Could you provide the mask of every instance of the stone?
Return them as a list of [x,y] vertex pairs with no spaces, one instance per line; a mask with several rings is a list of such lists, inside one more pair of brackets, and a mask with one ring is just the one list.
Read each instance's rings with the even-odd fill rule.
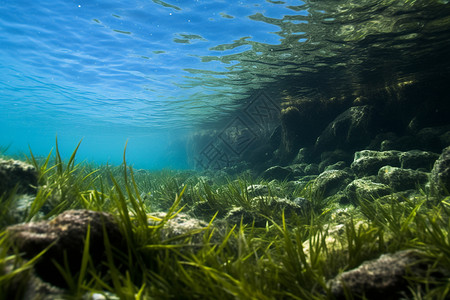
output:
[[106,213],[87,210],[68,210],[59,215],[51,221],[46,221],[27,223],[9,226],[6,230],[9,239],[15,246],[19,252],[23,253],[26,259],[31,259],[48,247],[52,245],[42,256],[36,263],[34,267],[36,274],[45,281],[59,287],[66,287],[66,283],[53,262],[57,262],[60,266],[64,266],[64,253],[70,258],[68,263],[71,271],[74,275],[80,268],[88,225],[90,225],[90,238],[89,253],[93,264],[100,266],[101,262],[105,260],[105,252],[103,228],[104,227],[108,236],[111,246],[119,250],[124,250],[124,239],[112,215]]
[[326,167],[325,167],[324,171],[333,170],[343,170],[349,167],[347,165],[344,161],[339,161],[335,163]]
[[345,193],[350,201],[354,204],[358,204],[358,199],[369,199],[378,198],[390,194],[392,191],[390,187],[386,185],[381,183],[377,183],[367,179],[357,179],[348,184],[345,189]]
[[424,186],[428,181],[428,174],[424,172],[419,171],[410,169],[404,169],[396,167],[385,166],[379,169],[378,176],[378,180],[382,183],[389,185],[395,192],[403,191],[416,188],[419,186]]
[[439,136],[440,143],[445,147],[446,147],[450,146],[450,131],[448,131],[444,133]]
[[418,251],[414,250],[405,250],[390,254],[385,254],[375,260],[366,262],[357,268],[343,273],[333,279],[328,281],[327,284],[336,300],[347,299],[346,294],[358,298],[362,297],[369,300],[376,300],[380,299],[387,300],[394,300],[402,298],[402,293],[408,292],[408,282],[405,276],[412,274],[416,275],[424,273],[424,267],[419,264],[420,256]]
[[320,174],[319,167],[317,164],[313,163],[309,164],[304,168],[304,174],[307,175],[316,175]]
[[[267,206],[271,211],[280,213],[281,214],[284,210],[284,214],[287,218],[294,214],[299,214],[308,211],[310,208],[310,202],[306,199],[302,198],[296,198],[295,201],[291,201],[284,198],[269,198],[269,201],[267,201],[268,205]],[[301,201],[300,199],[305,199]]]
[[351,165],[351,169],[360,177],[372,175],[377,175],[380,168],[384,166],[389,165],[395,167],[400,167],[400,162],[399,157],[401,153],[400,151],[391,150],[389,151],[382,151],[382,152],[370,150],[355,151],[354,160]]
[[359,149],[369,144],[374,130],[374,110],[372,106],[366,105],[351,107],[337,117],[329,124],[318,138],[315,144],[315,147],[318,152],[337,149],[350,150]]
[[269,189],[268,185],[256,184],[252,185],[251,185],[246,188],[247,192],[250,197],[268,195],[269,193]]
[[439,195],[448,195],[450,192],[450,146],[444,149],[442,153],[438,159],[435,163],[431,172],[430,180],[430,184],[431,190],[434,194]]
[[440,127],[427,127],[422,129],[417,133],[416,138],[419,147],[424,150],[434,151],[438,151],[443,148],[442,147],[440,139],[440,135],[441,135],[446,132],[446,127],[438,126]]
[[15,160],[5,160],[0,158],[0,196],[5,193],[11,192],[17,184],[17,194],[36,194],[36,188],[38,184],[38,174],[35,168],[31,165],[21,161]]
[[[195,243],[202,243],[203,233],[202,229],[208,227],[208,223],[184,213],[179,213],[174,216],[171,216],[170,219],[165,222],[161,230],[161,238],[164,240],[177,238],[175,237],[180,236],[192,234],[194,244]],[[157,212],[149,215],[149,225],[156,225],[168,215],[164,212]],[[179,241],[184,243],[184,240]]]
[[285,180],[292,180],[293,178],[293,173],[291,169],[287,167],[275,166],[268,168],[267,170],[263,172],[262,177],[266,179],[270,180],[274,179],[282,181]]
[[13,272],[16,270],[21,268],[26,261],[26,259],[18,264],[15,262],[6,260],[3,266],[0,267],[0,274],[7,274],[10,278],[7,280],[2,280],[2,284],[1,289],[2,293],[0,296],[1,299],[34,299],[45,300],[64,299],[65,290],[54,286],[44,281],[34,273],[33,269],[28,268],[27,270],[19,272]]
[[293,160],[292,163],[294,164],[298,164],[305,163],[309,161],[310,161],[312,154],[312,150],[309,148],[307,148],[303,147],[305,148],[300,148],[297,154]]
[[252,222],[255,222],[255,225],[259,225],[263,226],[264,219],[254,212],[248,211],[241,207],[237,207],[235,206],[230,209],[226,215],[224,219],[228,222],[232,224],[238,224],[242,221],[243,224],[252,224]]
[[351,163],[353,158],[353,154],[337,149],[338,150],[322,152],[321,157],[321,161],[319,164],[319,168],[320,172],[322,172],[326,170],[328,166],[334,165],[335,164],[339,162],[344,162],[344,164],[349,164]]
[[315,195],[325,198],[331,196],[344,189],[354,178],[352,175],[345,171],[341,170],[329,170],[331,171],[326,171],[320,174],[313,183],[311,188],[311,192]]
[[412,170],[423,169],[429,171],[431,170],[435,162],[439,157],[439,154],[431,152],[418,150],[412,150],[400,153],[399,156],[400,164],[401,168],[406,169],[414,169]]

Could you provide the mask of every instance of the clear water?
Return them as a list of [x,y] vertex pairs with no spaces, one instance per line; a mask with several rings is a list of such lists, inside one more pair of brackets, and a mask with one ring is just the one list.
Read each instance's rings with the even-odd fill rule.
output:
[[28,152],[28,145],[37,155],[46,155],[54,145],[57,134],[62,155],[69,156],[79,140],[83,140],[77,158],[102,163],[121,163],[124,145],[128,139],[127,160],[139,168],[189,168],[186,143],[192,133],[224,119],[242,106],[248,97],[261,89],[280,96],[285,91],[302,96],[318,93],[327,96],[338,95],[341,91],[361,88],[368,83],[404,82],[422,73],[436,71],[430,61],[443,60],[448,53],[449,6],[447,1],[370,1],[276,1],[170,0],[108,1],[42,0],[38,1],[0,0],[0,145],[10,145],[9,153]]

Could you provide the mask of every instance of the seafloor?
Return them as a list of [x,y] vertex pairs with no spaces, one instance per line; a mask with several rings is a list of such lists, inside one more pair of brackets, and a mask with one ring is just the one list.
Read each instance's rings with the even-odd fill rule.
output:
[[328,154],[319,164],[307,163],[297,156],[289,166],[273,166],[259,173],[250,169],[232,174],[223,171],[157,171],[135,170],[125,164],[117,167],[75,163],[76,150],[70,160],[62,161],[57,146],[55,155],[40,159],[30,154],[26,162],[3,157],[0,161],[1,224],[0,247],[0,294],[3,299],[317,299],[447,299],[450,292],[450,208],[449,191],[450,146],[438,153],[421,150],[364,150],[355,152],[350,165],[340,158],[346,155],[340,149]]

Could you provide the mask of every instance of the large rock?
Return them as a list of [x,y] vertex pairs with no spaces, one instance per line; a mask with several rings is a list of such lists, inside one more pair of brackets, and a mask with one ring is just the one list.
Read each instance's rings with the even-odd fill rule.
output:
[[435,163],[433,168],[431,172],[430,185],[431,189],[435,194],[446,195],[450,194],[450,146],[445,148],[439,158]]
[[345,294],[348,294],[356,299],[362,298],[371,300],[396,300],[402,298],[402,293],[408,292],[408,282],[405,276],[410,275],[423,275],[424,271],[422,270],[423,266],[417,264],[420,258],[418,252],[414,250],[406,250],[391,254],[386,254],[375,260],[367,262],[355,269],[342,273],[327,283],[335,299],[348,299]]
[[291,168],[278,166],[274,166],[267,169],[267,170],[263,172],[262,177],[269,180],[274,180],[272,179],[281,180],[292,180],[293,178],[293,172]]
[[401,153],[400,151],[395,151],[395,150],[379,152],[380,151],[366,150],[355,152],[353,164],[352,162],[351,166],[352,170],[360,177],[364,176],[377,175],[380,168],[384,166],[388,165],[396,167],[400,167],[400,162],[399,157]]
[[65,266],[64,259],[65,254],[69,258],[68,262],[68,266],[73,274],[79,271],[83,254],[84,242],[87,235],[88,226],[90,225],[90,237],[89,254],[93,264],[100,267],[101,263],[105,259],[105,252],[103,228],[104,227],[109,238],[111,246],[119,250],[123,249],[123,238],[117,224],[112,215],[107,213],[85,210],[68,210],[58,216],[50,221],[44,221],[33,223],[18,224],[7,228],[7,233],[10,240],[17,248],[18,252],[23,253],[25,258],[30,259],[34,257],[49,246],[51,246],[35,264],[35,268],[36,274],[46,281],[54,285],[61,287],[66,287],[66,283],[54,263],[55,262],[61,266]]
[[15,160],[8,160],[0,159],[0,196],[5,193],[10,192],[17,184],[17,193],[22,194],[36,194],[36,187],[38,183],[38,174],[33,166],[21,161]]
[[312,194],[325,198],[331,196],[344,189],[354,178],[354,176],[345,171],[341,170],[330,170],[322,173],[317,177],[312,186]]
[[315,146],[319,153],[328,150],[340,149],[349,150],[359,149],[369,144],[374,130],[374,108],[368,105],[360,106],[351,107],[337,117],[331,122],[317,139]]
[[406,152],[400,153],[399,158],[401,164],[401,168],[406,169],[424,169],[430,172],[436,160],[439,158],[439,154],[431,152],[418,150],[411,150]]
[[345,193],[350,201],[355,204],[358,204],[358,199],[370,199],[368,200],[374,199],[390,194],[392,191],[390,187],[386,185],[381,183],[377,183],[367,179],[356,179],[349,184],[345,189]]
[[383,183],[388,185],[395,191],[403,191],[411,189],[415,189],[419,186],[424,186],[428,181],[428,174],[424,172],[419,171],[410,169],[404,169],[396,167],[386,166],[379,169],[378,176],[378,180]]

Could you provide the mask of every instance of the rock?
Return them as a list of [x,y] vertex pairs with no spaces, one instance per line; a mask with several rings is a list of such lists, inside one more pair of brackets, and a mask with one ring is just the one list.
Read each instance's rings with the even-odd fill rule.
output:
[[433,193],[437,195],[448,195],[450,192],[450,146],[445,148],[442,153],[438,159],[435,163],[433,168],[431,172],[430,181],[430,186]]
[[335,163],[326,167],[325,167],[324,171],[335,170],[343,170],[347,168],[348,167],[346,163],[343,161],[339,161]]
[[229,210],[224,219],[228,222],[232,224],[238,224],[242,221],[243,224],[252,224],[255,220],[255,225],[263,226],[264,222],[264,219],[260,216],[254,212],[248,211],[241,207],[233,207],[233,208]]
[[299,214],[302,212],[307,212],[310,208],[310,203],[307,199],[301,198],[296,198],[294,202],[283,198],[269,198],[267,208],[273,212],[277,212],[281,215],[284,210],[285,217],[289,217],[295,214]]
[[350,99],[311,99],[303,98],[294,100],[292,96],[287,96],[285,103],[289,103],[288,106],[281,111],[282,139],[281,148],[281,155],[290,157],[295,155],[297,150],[303,147],[308,147],[313,146],[317,138],[324,129],[337,115],[345,110],[349,106]]
[[349,184],[345,189],[345,193],[350,201],[355,204],[358,204],[358,199],[369,199],[378,198],[390,194],[392,191],[390,187],[384,184],[380,183],[376,183],[370,180],[366,179],[356,179]]
[[402,293],[409,292],[408,280],[404,277],[411,274],[416,275],[421,275],[425,270],[422,271],[423,266],[418,265],[420,259],[419,252],[415,250],[404,250],[391,254],[386,254],[375,260],[366,262],[357,268],[343,273],[328,282],[327,284],[336,300],[347,299],[346,294],[358,298],[362,297],[369,300],[394,300],[402,298]]
[[371,150],[365,150],[361,151],[355,152],[354,159],[353,163],[351,164],[351,168],[359,177],[373,175],[377,175],[380,168],[384,166],[388,165],[396,167],[400,167],[400,162],[399,157],[401,152],[393,150],[380,152]]
[[390,186],[394,191],[403,191],[417,188],[417,186],[421,186],[425,185],[428,181],[428,174],[424,172],[419,171],[410,169],[403,169],[389,166],[385,166],[379,169],[378,176],[379,181]]
[[247,192],[250,197],[261,196],[270,194],[269,193],[269,188],[267,185],[257,184],[253,184],[255,185],[251,185],[246,188]]
[[43,281],[40,277],[36,276],[32,269],[27,269],[18,273],[17,270],[21,268],[26,261],[21,262],[17,266],[17,262],[9,261],[5,261],[4,268],[0,267],[0,274],[7,274],[10,278],[6,280],[2,280],[2,284],[1,288],[2,294],[0,295],[1,299],[36,299],[43,300],[64,299],[65,290],[61,289]]
[[439,154],[431,152],[416,150],[411,150],[406,152],[400,153],[399,157],[401,168],[406,169],[413,169],[415,170],[420,169],[424,169],[430,172],[436,160],[439,158]]
[[255,184],[247,187],[247,192],[250,197],[261,196],[275,195],[278,192],[280,192],[280,188],[276,186],[270,184],[268,185],[259,184]]
[[313,163],[309,164],[304,168],[304,174],[307,175],[316,175],[320,174],[319,167],[317,164]]
[[321,155],[321,161],[319,165],[319,171],[322,172],[326,170],[328,166],[330,166],[339,162],[344,162],[344,164],[348,163],[349,164],[351,163],[353,158],[353,154],[337,149],[338,150],[323,152]]
[[312,150],[309,148],[300,148],[296,156],[293,160],[292,163],[294,164],[298,164],[305,163],[309,161],[310,161],[312,154]]
[[443,148],[440,139],[440,135],[441,135],[446,132],[448,127],[427,127],[422,129],[417,133],[416,138],[418,145],[421,149],[432,151],[438,151]]
[[368,105],[351,107],[337,117],[331,122],[317,139],[315,147],[318,152],[322,152],[328,150],[338,149],[349,150],[359,149],[369,144],[374,130],[374,108]]
[[[393,143],[393,141],[397,139],[397,135],[393,132],[386,132],[378,134],[377,134],[371,141],[369,145],[367,147],[368,150],[374,150],[378,151],[379,150],[383,151],[390,150],[394,150],[394,148],[390,148],[390,147]],[[382,144],[385,143],[384,150],[382,148]],[[398,150],[400,149],[395,149]]]
[[442,146],[446,147],[450,146],[450,131],[448,131],[444,133],[439,136],[440,141],[441,145],[444,145]]
[[262,177],[266,179],[270,180],[274,179],[282,181],[285,180],[292,180],[293,178],[293,173],[291,169],[287,167],[275,166],[270,168],[263,172]]
[[105,251],[103,229],[104,226],[112,246],[119,250],[123,249],[123,238],[118,226],[112,215],[107,213],[85,210],[68,210],[59,215],[51,221],[44,221],[33,223],[18,224],[7,228],[8,237],[17,248],[19,252],[23,253],[25,258],[30,259],[34,257],[49,246],[52,245],[42,256],[36,263],[34,267],[37,275],[41,277],[43,280],[59,287],[66,287],[66,283],[52,261],[56,261],[59,265],[64,266],[64,252],[70,258],[68,262],[70,270],[74,274],[79,271],[81,263],[84,245],[84,241],[86,237],[88,225],[90,224],[90,238],[89,253],[93,264],[100,266],[101,262],[105,259]]
[[311,188],[311,192],[315,195],[322,197],[320,198],[325,198],[331,196],[335,194],[339,191],[345,188],[354,178],[351,174],[342,170],[329,170],[331,171],[326,171],[320,174],[316,179],[313,184]]
[[[164,240],[176,238],[178,236],[187,235],[193,233],[194,243],[202,243],[203,233],[202,229],[206,228],[208,225],[208,223],[199,219],[190,216],[184,213],[179,213],[167,220],[164,226],[161,230],[161,238]],[[150,214],[149,219],[149,225],[157,225],[159,221],[165,218],[167,214],[164,212],[158,212]],[[184,239],[180,241],[184,243]]]
[[289,166],[291,169],[293,173],[293,176],[297,178],[297,177],[301,177],[306,175],[304,170],[308,165],[309,164],[302,163],[300,164],[293,164]]
[[18,188],[17,193],[22,194],[36,194],[36,188],[38,184],[38,174],[36,170],[33,166],[21,161],[15,160],[5,160],[0,158],[0,196],[5,193],[10,192],[17,184]]

